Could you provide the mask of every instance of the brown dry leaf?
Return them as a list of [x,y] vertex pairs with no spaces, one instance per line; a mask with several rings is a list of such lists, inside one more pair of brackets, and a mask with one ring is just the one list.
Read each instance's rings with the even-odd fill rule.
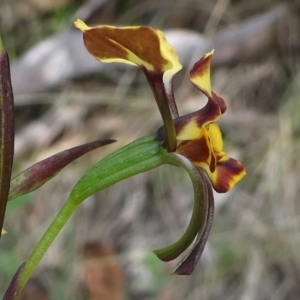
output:
[[90,300],[118,300],[122,299],[124,291],[124,280],[121,268],[119,264],[116,256],[112,249],[103,243],[95,242],[84,244],[83,251],[83,258],[82,281],[90,296]]

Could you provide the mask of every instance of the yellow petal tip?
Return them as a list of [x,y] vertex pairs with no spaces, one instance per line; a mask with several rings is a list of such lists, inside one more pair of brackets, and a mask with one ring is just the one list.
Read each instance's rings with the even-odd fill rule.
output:
[[83,32],[88,31],[86,30],[92,29],[84,23],[81,19],[77,19],[74,23],[74,25],[75,27]]
[[212,51],[206,53],[205,56],[205,58],[209,56],[212,56],[214,53],[215,49],[210,50]]
[[6,234],[8,232],[5,230],[3,228],[1,234]]

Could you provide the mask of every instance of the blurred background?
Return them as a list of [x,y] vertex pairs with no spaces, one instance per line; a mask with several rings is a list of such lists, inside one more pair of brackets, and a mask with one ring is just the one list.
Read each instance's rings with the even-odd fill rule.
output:
[[35,162],[67,148],[96,139],[115,138],[118,142],[90,153],[74,162],[38,191],[9,202],[4,226],[9,233],[1,239],[0,262],[0,297],[17,268],[27,257],[68,196],[75,183],[92,165],[114,150],[140,137],[154,134],[162,123],[154,100],[146,81],[137,68],[99,63],[88,54],[83,45],[82,35],[73,28],[73,21],[78,17],[83,19],[90,25],[107,24],[116,25],[150,25],[164,30],[169,41],[177,50],[184,67],[174,80],[175,95],[181,115],[198,109],[207,101],[189,82],[189,68],[207,51],[215,49],[212,72],[213,89],[227,101],[228,110],[219,123],[223,132],[227,152],[245,164],[247,175],[231,193],[216,196],[216,211],[210,236],[201,260],[193,275],[188,277],[170,276],[176,262],[164,263],[159,261],[151,251],[176,241],[184,231],[190,218],[193,202],[192,186],[185,172],[175,167],[163,166],[120,183],[86,200],[81,206],[50,248],[20,299],[128,300],[265,299],[299,299],[300,289],[300,76],[300,1],[252,0],[165,0],[109,0],[0,0],[0,31],[11,58],[12,81],[15,94],[16,131],[14,175]]

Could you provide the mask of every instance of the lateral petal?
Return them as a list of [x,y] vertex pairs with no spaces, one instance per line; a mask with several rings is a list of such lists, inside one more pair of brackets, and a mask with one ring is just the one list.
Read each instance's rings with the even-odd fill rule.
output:
[[212,98],[211,82],[210,75],[210,69],[212,56],[214,52],[214,50],[212,50],[204,55],[200,60],[196,62],[190,72],[190,79],[195,86],[205,94],[208,98]]
[[[204,107],[197,111],[189,114],[185,115],[179,117],[174,120],[174,125],[176,129],[177,134],[181,133],[183,131],[185,136],[187,133],[189,131],[188,135],[194,136],[198,134],[198,129],[196,128],[200,128],[218,119],[221,114],[219,106],[213,101],[209,101]],[[193,130],[189,130],[188,128],[189,127]]]
[[245,170],[242,164],[238,161],[225,155],[217,162],[215,171],[212,173],[204,163],[201,167],[207,171],[208,175],[211,179],[214,190],[219,193],[225,193],[232,189],[246,174]]
[[204,55],[199,61],[195,63],[190,73],[190,79],[193,84],[197,88],[208,97],[208,101],[206,105],[201,109],[195,113],[197,115],[199,127],[215,121],[219,118],[219,116],[225,112],[227,107],[225,101],[211,90],[211,84],[210,71],[212,56],[215,50],[212,50]]

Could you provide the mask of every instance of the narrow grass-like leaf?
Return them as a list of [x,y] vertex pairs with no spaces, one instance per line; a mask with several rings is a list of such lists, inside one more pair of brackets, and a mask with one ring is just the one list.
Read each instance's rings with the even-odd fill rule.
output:
[[24,171],[12,179],[11,184],[9,196],[9,201],[17,197],[22,195],[33,191],[37,189],[59,173],[63,168],[76,159],[90,151],[95,149],[115,142],[115,140],[111,139],[104,140],[98,140],[69,149],[56,154],[35,164]]
[[75,186],[66,202],[35,248],[27,261],[21,276],[20,281],[19,292],[22,290],[32,273],[49,247],[63,227],[75,211],[80,203],[90,196],[120,181],[143,172],[153,169],[165,163],[166,163],[160,143],[155,136],[138,139],[130,144],[129,144],[109,155],[91,168],[79,181]]
[[13,161],[14,145],[14,108],[13,93],[11,83],[10,75],[9,58],[7,53],[2,44],[1,37],[0,39],[0,236],[1,238],[2,229],[10,185],[12,165]]
[[164,163],[160,142],[156,138],[155,136],[148,137],[139,139],[109,155],[91,168],[79,181],[74,187],[69,199],[76,205],[80,204],[83,200],[105,188],[115,183],[135,175],[152,169]]

